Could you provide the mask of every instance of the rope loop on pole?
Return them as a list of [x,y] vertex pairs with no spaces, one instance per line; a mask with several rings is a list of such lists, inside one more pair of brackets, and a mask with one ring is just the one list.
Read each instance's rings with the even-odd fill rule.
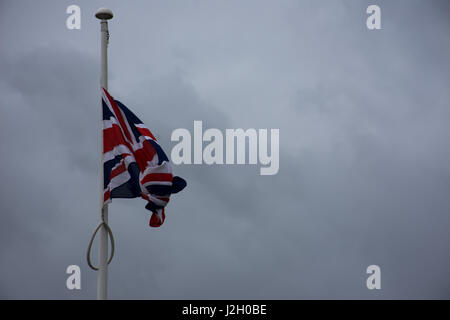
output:
[[90,258],[92,245],[96,235],[102,226],[106,229],[107,233],[107,235],[109,235],[111,246],[111,254],[107,262],[107,265],[109,265],[113,258],[114,254],[115,246],[114,239],[112,231],[109,226],[106,222],[102,221],[96,228],[93,233],[89,242],[87,253],[87,262],[90,268],[94,270],[99,270],[99,268],[93,265]]

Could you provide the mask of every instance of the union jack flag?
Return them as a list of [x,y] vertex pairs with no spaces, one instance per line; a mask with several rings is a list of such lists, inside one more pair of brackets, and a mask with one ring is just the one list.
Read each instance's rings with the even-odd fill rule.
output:
[[146,208],[152,212],[149,225],[153,227],[159,227],[165,220],[164,208],[169,201],[171,194],[181,191],[186,185],[185,180],[172,174],[172,169],[168,158],[149,129],[124,105],[120,101],[114,100],[106,90],[102,87],[103,131],[103,158],[104,180],[104,204],[110,203],[112,198],[130,198],[141,197],[148,201]]

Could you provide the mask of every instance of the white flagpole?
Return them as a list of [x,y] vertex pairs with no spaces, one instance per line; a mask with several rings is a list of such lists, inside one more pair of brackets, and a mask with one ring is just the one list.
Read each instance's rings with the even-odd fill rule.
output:
[[[102,226],[99,231],[99,252],[97,292],[97,300],[107,300],[107,270],[108,262],[107,264],[108,256],[108,233],[105,226]],[[104,8],[100,8],[95,15],[100,20],[101,30],[101,87],[108,89],[107,74],[107,49],[109,37],[108,26],[107,20],[112,19],[113,15],[111,10]],[[100,206],[100,216],[101,222],[108,223],[108,205],[103,205],[104,201],[103,176],[103,127],[101,124],[101,150],[100,183],[101,187]]]

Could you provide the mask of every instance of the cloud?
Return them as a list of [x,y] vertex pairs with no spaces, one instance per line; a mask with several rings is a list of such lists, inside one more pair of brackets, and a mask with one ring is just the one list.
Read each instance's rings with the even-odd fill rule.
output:
[[[188,181],[188,187],[170,202],[164,227],[150,230],[144,200],[115,199],[110,207],[110,223],[116,238],[116,255],[109,269],[111,299],[190,299],[407,298],[448,298],[450,284],[445,280],[449,217],[448,120],[448,45],[446,39],[448,5],[443,2],[381,2],[383,31],[368,31],[365,27],[365,3],[325,1],[248,2],[178,4],[138,2],[132,7],[110,2],[116,18],[111,23],[109,91],[142,119],[157,136],[165,151],[171,153],[170,133],[177,128],[193,129],[193,120],[202,120],[205,128],[280,128],[280,172],[274,176],[260,176],[258,166],[222,166],[190,165],[175,166],[174,171]],[[1,165],[0,220],[0,298],[60,299],[95,298],[97,275],[86,266],[85,253],[90,234],[98,222],[99,193],[99,116],[97,21],[88,17],[100,3],[82,5],[82,30],[66,31],[63,4],[40,4],[39,11],[49,17],[61,11],[60,19],[44,19],[36,22],[36,28],[26,28],[6,17],[1,22],[25,36],[17,40],[3,27],[0,36],[9,46],[2,46],[0,62],[0,136],[3,153]],[[82,266],[82,290],[76,292],[65,289],[66,267],[72,263]],[[365,269],[371,264],[381,265],[382,291],[367,291]],[[9,17],[19,12],[16,3],[1,3]],[[146,12],[151,12],[148,20],[139,18]]]

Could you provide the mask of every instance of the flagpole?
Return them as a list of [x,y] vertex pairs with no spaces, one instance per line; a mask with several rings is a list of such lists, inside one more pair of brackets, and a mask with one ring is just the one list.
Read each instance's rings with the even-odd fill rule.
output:
[[[107,300],[107,292],[108,242],[108,233],[106,228],[103,224],[99,231],[99,244],[97,293],[97,300]],[[109,37],[108,24],[107,20],[112,19],[113,15],[111,10],[104,8],[99,8],[95,15],[100,20],[101,30],[101,78],[100,83],[102,88],[108,89],[107,68],[107,49]],[[101,149],[100,184],[101,188],[100,203],[100,216],[101,222],[108,223],[108,204],[104,205],[103,170],[103,127],[101,121],[101,131],[100,135],[101,139]]]

